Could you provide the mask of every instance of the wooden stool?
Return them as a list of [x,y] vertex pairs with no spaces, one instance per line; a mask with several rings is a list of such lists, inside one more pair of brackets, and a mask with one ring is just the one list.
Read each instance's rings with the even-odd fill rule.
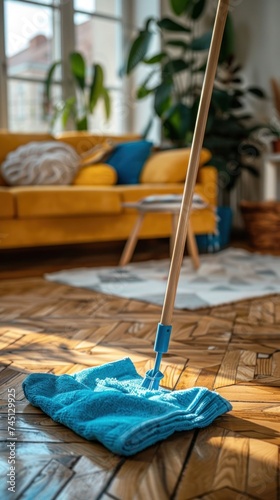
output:
[[[144,219],[145,215],[149,213],[168,213],[172,215],[172,233],[170,239],[170,253],[172,255],[180,209],[180,203],[169,203],[157,202],[149,203],[133,202],[131,203],[124,203],[123,206],[129,208],[135,208],[138,212],[138,217],[123,250],[119,263],[120,266],[124,266],[130,262],[138,240],[138,236]],[[199,268],[200,264],[197,246],[190,222],[189,222],[187,234],[187,245],[188,251],[192,259],[193,265],[195,269]]]

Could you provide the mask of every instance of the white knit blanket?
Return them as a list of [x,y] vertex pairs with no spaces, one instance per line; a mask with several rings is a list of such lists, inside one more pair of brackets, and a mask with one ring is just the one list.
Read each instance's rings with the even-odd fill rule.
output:
[[73,147],[62,142],[54,141],[49,142],[32,142],[19,147],[14,151],[8,154],[1,167],[2,175],[8,185],[70,185],[79,167],[80,158]]

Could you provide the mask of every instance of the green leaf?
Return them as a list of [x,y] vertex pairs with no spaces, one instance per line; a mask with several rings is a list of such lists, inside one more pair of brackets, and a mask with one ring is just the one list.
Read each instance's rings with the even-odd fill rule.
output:
[[190,29],[187,27],[183,25],[178,23],[167,17],[166,17],[157,22],[157,24],[161,29],[169,31],[182,32],[190,32]]
[[56,68],[60,65],[61,65],[61,61],[55,61],[51,66],[48,72],[44,83],[45,87],[44,88],[44,92],[46,99],[47,103],[51,101],[51,86]]
[[231,106],[232,97],[228,92],[221,90],[214,89],[213,92],[212,98],[214,105],[222,111],[224,112],[229,111],[229,110]]
[[211,133],[211,132],[213,129],[215,117],[215,114],[211,112],[211,106],[209,110],[209,111],[206,125],[205,134]]
[[70,116],[73,115],[75,119],[76,117],[76,98],[74,97],[70,97],[65,101],[61,115],[62,125],[63,129],[65,129],[68,122]]
[[144,86],[142,86],[137,89],[137,94],[136,92],[137,99],[142,99],[149,95],[150,94],[154,92],[155,88],[148,88]]
[[151,22],[155,22],[157,20],[153,17],[150,17],[146,19],[144,31],[149,31],[149,27],[151,23]]
[[197,67],[192,68],[192,72],[195,73],[201,72],[205,72],[206,68],[206,62],[202,64]]
[[60,101],[53,106],[53,111],[52,116],[50,122],[50,126],[52,130],[57,120],[62,113],[63,111],[64,105],[64,101]]
[[[226,162],[224,158],[220,156],[216,155],[213,155],[209,161],[210,165],[216,167],[218,171],[222,171],[226,170]],[[205,145],[208,144],[204,142],[203,145],[203,147],[209,147]]]
[[239,99],[234,97],[232,100],[232,104],[231,104],[233,109],[239,109],[243,108],[243,104],[242,103]]
[[201,51],[208,50],[210,46],[212,35],[212,31],[208,31],[201,36],[197,38],[193,39],[190,45],[190,48],[195,51]]
[[150,72],[145,79],[140,85],[137,90],[136,94],[138,99],[141,99],[145,97],[155,90],[156,87],[147,88],[147,84],[154,75],[154,71]]
[[243,140],[247,135],[247,131],[244,126],[234,115],[230,115],[225,118],[217,117],[217,112],[212,125],[212,127],[209,133],[210,136],[219,135],[221,141],[228,138],[235,141],[239,144],[241,140]]
[[163,123],[163,130],[166,137],[173,141],[175,141],[180,145],[184,145],[186,141],[186,137],[189,131],[191,131],[191,119],[192,121],[191,113],[191,109],[185,105],[181,103],[177,103],[171,107]]
[[143,59],[143,62],[146,64],[153,64],[161,62],[166,56],[167,54],[164,52],[162,52],[155,55],[148,59]]
[[99,98],[103,92],[104,88],[103,84],[104,78],[103,70],[101,66],[98,64],[93,64],[93,75],[92,82],[90,86],[89,101],[89,111],[92,113],[96,105]]
[[204,141],[205,147],[209,149],[214,151],[225,152],[231,151],[235,149],[237,152],[240,141],[241,140],[237,140],[226,137],[222,137],[219,135],[210,135],[212,136],[207,136]]
[[220,50],[219,60],[219,64],[226,61],[234,54],[235,46],[234,28],[232,19],[230,15],[228,15],[226,22]]
[[170,5],[174,13],[179,16],[188,10],[189,5],[192,3],[192,0],[170,0]]
[[80,119],[76,120],[76,124],[77,130],[88,130],[88,123],[87,116],[85,115]]
[[172,82],[162,82],[157,88],[155,92],[154,104],[154,108],[156,113],[160,117],[165,113],[170,106],[173,87],[173,86]]
[[107,120],[110,118],[111,114],[111,102],[109,93],[107,89],[105,88],[103,88],[101,96],[103,98],[104,102],[105,113]]
[[246,93],[242,90],[239,89],[234,91],[234,96],[236,97],[240,97],[244,96],[244,93]]
[[142,133],[143,140],[144,139],[146,139],[151,128],[153,123],[154,117],[155,116],[151,116],[151,117],[148,122],[145,128]]
[[50,121],[50,130],[52,130],[61,112],[57,107],[58,106],[54,106],[54,110]]
[[[200,98],[196,98],[193,103],[190,109],[191,109],[191,115],[190,126],[192,130],[194,130],[197,116],[198,112]],[[209,119],[209,114],[208,117]]]
[[82,91],[85,89],[86,81],[86,65],[85,61],[83,57],[80,53],[76,52],[72,52],[69,57],[70,61],[70,69],[73,76]]
[[128,74],[144,59],[149,48],[150,43],[152,36],[152,32],[148,31],[142,31],[137,38],[133,42],[129,52],[126,69],[126,74]]
[[197,20],[201,15],[204,9],[206,2],[206,0],[199,0],[195,2],[191,10],[191,17],[193,20]]
[[171,76],[175,73],[178,73],[185,70],[189,68],[189,63],[185,61],[182,59],[173,59],[164,65],[162,70],[165,77],[167,76]]
[[178,47],[185,49],[186,51],[189,47],[189,44],[181,40],[168,40],[165,45]]
[[266,97],[265,93],[259,88],[257,87],[251,87],[247,89],[248,91],[249,92],[260,98],[266,98]]

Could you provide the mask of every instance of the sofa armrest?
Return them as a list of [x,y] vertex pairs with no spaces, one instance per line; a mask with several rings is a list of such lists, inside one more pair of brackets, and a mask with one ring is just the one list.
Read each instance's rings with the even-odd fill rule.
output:
[[209,202],[212,206],[217,206],[218,198],[218,172],[216,168],[212,166],[205,166],[199,168],[198,174],[197,181],[202,187],[202,191],[203,195]]

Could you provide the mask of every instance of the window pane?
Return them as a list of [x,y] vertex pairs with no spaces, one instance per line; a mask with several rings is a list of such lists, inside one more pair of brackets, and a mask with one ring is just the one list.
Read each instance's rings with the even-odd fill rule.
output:
[[74,9],[92,13],[100,13],[113,16],[120,16],[120,0],[74,0]]
[[92,13],[95,12],[95,0],[74,0],[74,9]]
[[121,80],[118,74],[121,64],[120,58],[121,52],[121,25],[117,22],[93,18],[89,16],[80,14],[75,14],[75,21],[76,47],[78,51],[82,53],[86,60],[88,68],[94,63],[100,63],[105,70],[105,86],[120,86]]
[[[50,127],[49,123],[44,115],[43,104],[43,84],[39,83],[27,82],[10,79],[8,81],[8,109],[9,129],[15,131],[47,131]],[[61,88],[57,85],[53,90],[54,94],[61,97]]]
[[16,2],[9,0],[5,0],[5,40],[7,61],[8,75],[13,76],[21,76],[33,78],[40,78],[45,77],[46,72],[53,58],[54,49],[53,30],[53,18],[54,12],[51,8],[25,4],[20,2]]

